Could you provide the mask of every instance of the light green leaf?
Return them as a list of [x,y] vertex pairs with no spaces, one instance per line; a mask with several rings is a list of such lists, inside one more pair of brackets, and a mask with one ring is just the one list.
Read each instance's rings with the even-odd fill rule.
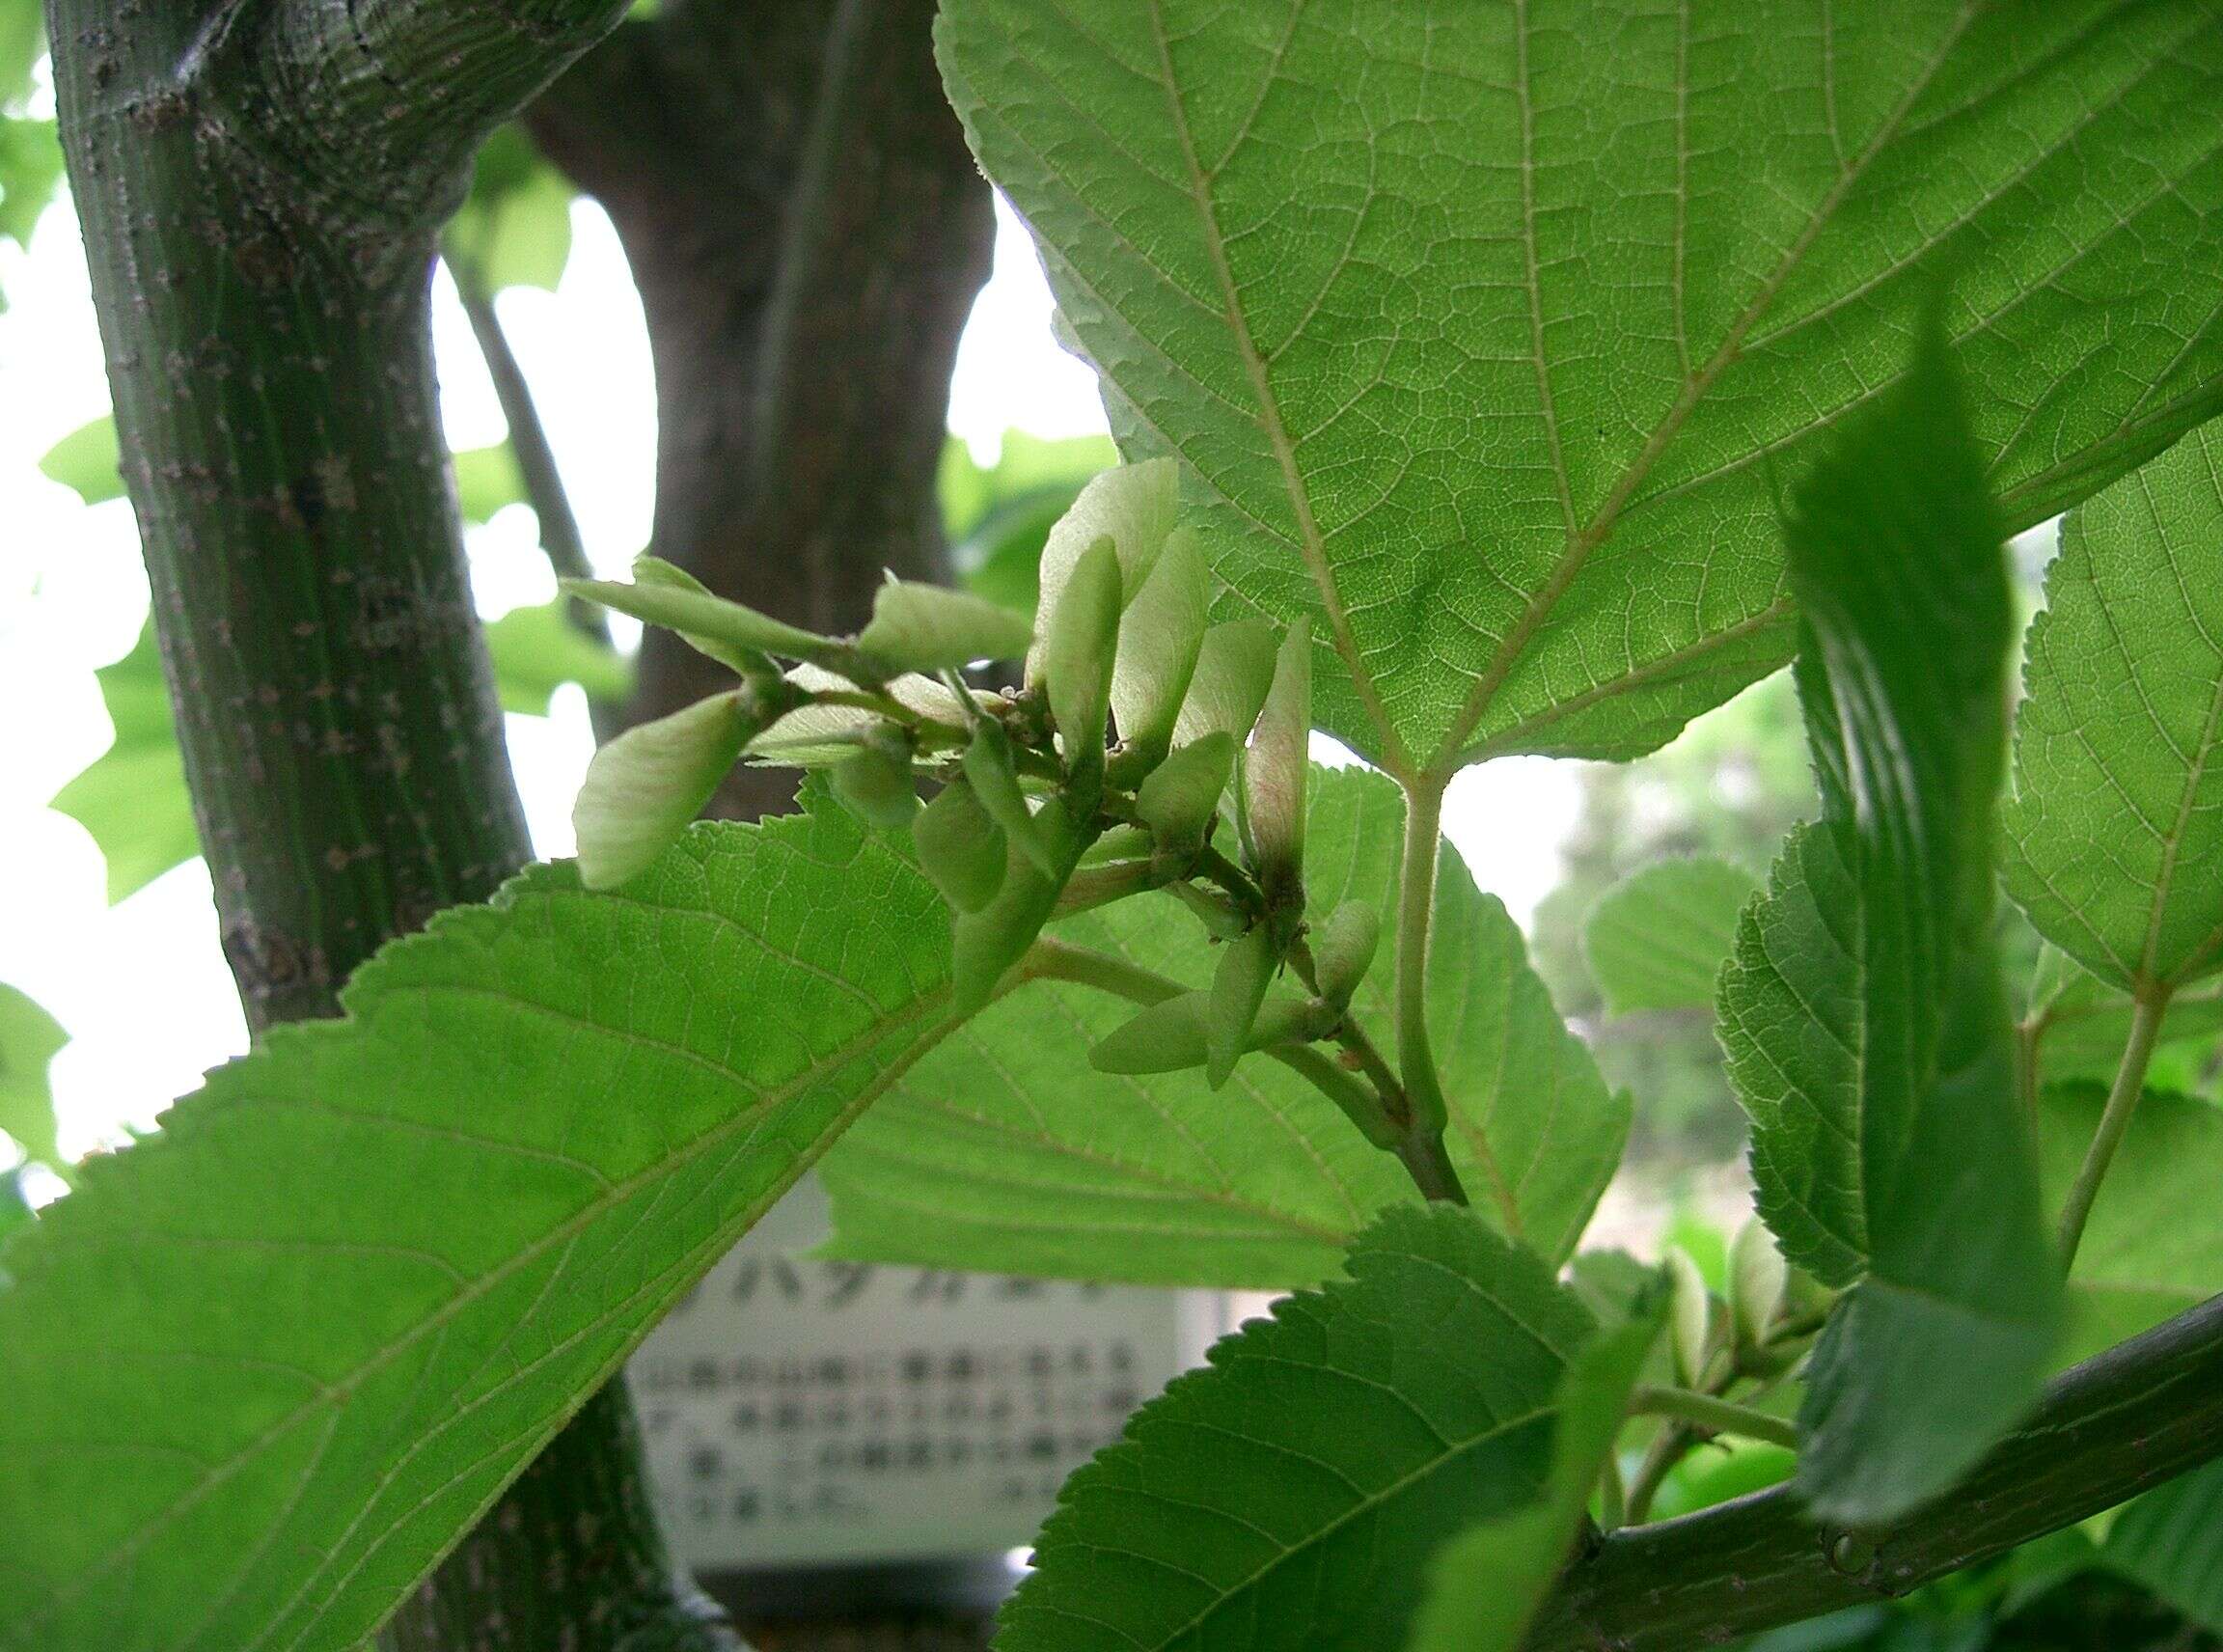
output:
[[631,689],[631,664],[603,642],[581,631],[566,614],[568,604],[561,598],[545,604],[515,609],[486,626],[486,639],[504,709],[524,714],[547,716],[551,696],[565,683],[579,682],[590,700],[606,705],[620,703]]
[[985,469],[974,463],[966,443],[953,437],[946,448],[937,484],[953,569],[967,590],[1029,615],[1037,601],[1039,559],[1052,526],[1066,513],[1083,485],[1096,473],[1118,462],[1116,450],[1105,436],[1045,439],[1016,428],[1003,432],[998,463]]
[[525,484],[513,452],[507,441],[493,445],[452,453],[452,461],[459,509],[466,523],[484,523],[508,506],[526,502]]
[[2130,1502],[2115,1520],[2102,1546],[2103,1564],[2144,1585],[2168,1605],[2209,1631],[2223,1635],[2223,1461],[2186,1474]]
[[1802,1416],[1801,1484],[1820,1514],[1848,1522],[1882,1521],[1943,1490],[2035,1396],[2056,1335],[2059,1287],[2025,1126],[2015,1100],[2010,1032],[1994,940],[1993,802],[2004,763],[2009,593],[2001,538],[1948,357],[1926,335],[1909,377],[1844,427],[1831,453],[1797,490],[1787,532],[1792,578],[1805,615],[1798,678],[1824,805],[1822,821],[1794,834],[1773,869],[1767,897],[1746,910],[1720,991],[1721,1034],[1733,1082],[1751,1115],[1758,1205],[1792,1259],[1830,1284],[1854,1284],[1816,1348]]
[[148,627],[127,656],[96,674],[116,735],[109,751],[62,788],[50,806],[85,825],[106,859],[109,900],[120,901],[176,866],[200,854],[201,846],[175,731],[169,697],[151,626]]
[[954,0],[937,31],[944,78],[985,169],[1033,228],[1069,329],[1098,368],[1124,452],[1179,454],[1232,596],[1285,620],[1306,613],[1348,668],[1322,685],[1326,728],[1369,753],[1425,764],[1520,751],[1633,757],[1783,660],[1792,645],[1771,502],[1829,429],[1893,381],[1923,293],[1952,276],[1954,354],[1973,387],[1981,458],[2013,526],[2044,520],[2223,406],[2223,294],[2209,274],[2223,259],[2214,124],[2185,115],[2223,96],[2223,42],[2209,0],[1989,6],[1959,0],[1691,8],[1660,0],[1428,0],[1232,6],[1214,0],[1150,0],[1078,9],[1018,0]]
[[[2223,1203],[2214,1195],[2223,1184],[2223,1110],[2195,1099],[2150,1088],[2142,1098],[2109,1169],[2080,1243],[2070,1285],[2070,1335],[2055,1363],[2064,1365],[2085,1358],[2223,1292]],[[2041,1159],[2047,1209],[2058,1209],[2096,1132],[2104,1105],[2106,1088],[2092,1083],[2049,1087],[2041,1098]]]
[[39,470],[49,479],[77,492],[86,505],[96,505],[124,497],[125,489],[120,471],[119,436],[112,414],[103,414],[57,441],[40,460]]
[[2043,935],[2125,992],[2168,991],[2223,968],[2223,429],[2209,427],[2070,513],[2046,583],[2047,606],[2029,630],[2026,697],[2017,715],[2015,798],[2006,810],[2008,888]]
[[[1340,1250],[1386,1205],[1418,1198],[1406,1173],[1304,1081],[1262,1057],[1247,1057],[1216,1095],[1197,1072],[1125,1078],[1084,1069],[1064,1052],[1094,1046],[1135,1016],[1133,1005],[1084,988],[1035,983],[989,1009],[893,1088],[829,1158],[822,1173],[835,1202],[835,1255],[1158,1283],[1275,1286],[1311,1284],[1333,1272]],[[1479,892],[1455,853],[1441,859],[1428,1001],[1452,1114],[1448,1147],[1478,1210],[1556,1262],[1570,1254],[1619,1158],[1629,1120],[1627,1099],[1607,1092],[1585,1048],[1560,1022],[1502,905]],[[1306,893],[1315,924],[1354,897],[1394,911],[1403,800],[1391,782],[1358,770],[1318,771],[1311,778]],[[1202,990],[1215,962],[1196,923],[1166,895],[1126,900],[1056,924],[1052,934]],[[1392,1025],[1390,971],[1377,968],[1357,990],[1353,1010],[1381,1041]]]
[[1591,1495],[1612,1447],[1660,1326],[1656,1309],[1606,1332],[1576,1356],[1558,1389],[1550,1481],[1541,1502],[1463,1532],[1438,1552],[1411,1644],[1412,1652],[1517,1652],[1535,1613],[1544,1603],[1576,1542]]
[[1389,1213],[1358,1240],[1347,1260],[1349,1280],[1286,1299],[1212,1350],[1210,1368],[1179,1379],[1130,1421],[1124,1439],[1072,1475],[1035,1548],[1035,1567],[1000,1616],[1001,1652],[1139,1652],[1207,1646],[1372,1652],[1398,1645],[1411,1623],[1431,1555],[1453,1530],[1535,1502],[1550,1474],[1554,1394],[1595,1326],[1541,1262],[1451,1206]]
[[[0,236],[27,249],[39,219],[53,201],[65,168],[55,121],[0,114]],[[0,40],[0,78],[5,78],[8,42]],[[0,312],[6,309],[5,295],[0,293]],[[35,23],[39,7],[29,6]]]
[[85,1187],[11,1239],[0,1264],[0,1646],[152,1652],[353,1649],[672,1306],[876,1094],[938,1035],[948,980],[947,914],[922,876],[831,811],[753,827],[702,827],[622,895],[584,895],[568,867],[529,870],[489,906],[456,909],[378,955],[345,989],[346,1020],[281,1028],[169,1115],[160,1137],[87,1168]]
[[17,989],[0,981],[0,1131],[12,1138],[29,1159],[67,1174],[67,1167],[59,1151],[47,1069],[52,1059],[69,1041],[69,1034],[42,1006]]
[[499,129],[480,150],[469,197],[446,229],[446,242],[452,256],[469,261],[486,290],[493,293],[512,286],[532,286],[554,291],[567,263],[571,241],[569,211],[575,191],[564,176],[543,158],[520,127],[512,125]]
[[1669,861],[1642,869],[1606,893],[1594,907],[1583,932],[1584,954],[1611,1015],[1650,1010],[1712,1009],[1719,968],[1731,953],[1739,914],[1759,887],[1749,873],[1721,860],[1700,857]]
[[[2112,1078],[2127,1043],[2135,1007],[2130,996],[2085,971],[2058,949],[2045,943],[2022,1026],[2032,1043],[2044,1082],[2087,1078]],[[2166,1010],[2153,1070],[2161,1070],[2174,1059],[2203,1066],[2208,1047],[2223,1032],[2223,979],[2209,977],[2173,993]]]

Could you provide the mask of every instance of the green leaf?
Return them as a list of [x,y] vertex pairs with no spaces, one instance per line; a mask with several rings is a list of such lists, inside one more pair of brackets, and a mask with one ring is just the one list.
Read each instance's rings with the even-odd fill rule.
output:
[[1573,1550],[1592,1496],[1660,1327],[1656,1303],[1650,1311],[1601,1335],[1573,1360],[1558,1389],[1550,1482],[1541,1502],[1463,1532],[1439,1551],[1410,1645],[1412,1652],[1515,1652]]
[[59,1151],[47,1069],[52,1059],[69,1041],[69,1034],[42,1006],[17,989],[0,981],[0,1132],[13,1139],[28,1159],[66,1174],[69,1170]]
[[[2131,997],[2085,971],[2047,943],[2041,953],[2038,983],[2022,1024],[2032,1040],[2044,1080],[2113,1077],[2127,1045],[2135,1007]],[[2223,1028],[2223,981],[2212,977],[2175,992],[2168,1004],[2155,1059],[2156,1068],[2176,1051],[2198,1065]]]
[[125,491],[120,469],[119,434],[112,414],[103,414],[57,441],[39,461],[40,471],[49,479],[77,492],[86,505],[96,505],[124,497]]
[[357,1645],[667,1310],[885,1086],[939,1035],[948,986],[948,918],[933,889],[897,856],[832,811],[753,826],[701,827],[622,895],[585,895],[567,867],[531,869],[488,906],[454,909],[365,966],[343,993],[346,1020],[281,1028],[169,1115],[159,1137],[86,1168],[85,1186],[11,1239],[0,1262],[0,1623],[10,1645],[230,1652],[252,1646],[343,1652]]
[[1759,887],[1745,871],[1721,860],[1699,857],[1665,862],[1640,870],[1606,892],[1593,909],[1583,931],[1584,953],[1609,1013],[1713,1008],[1718,972],[1731,952],[1740,913]]
[[1893,381],[1924,293],[1952,274],[1954,353],[1976,392],[1978,452],[2013,526],[2044,520],[2223,406],[2222,214],[2212,208],[2213,125],[2183,115],[2223,92],[2223,46],[2209,0],[2161,0],[2127,13],[2104,0],[1997,8],[1942,0],[1852,9],[1825,0],[1683,11],[1656,0],[1241,6],[1187,0],[1073,9],[1019,0],[955,0],[936,36],[946,83],[983,166],[1036,233],[1062,315],[1102,373],[1112,425],[1128,456],[1176,452],[1231,598],[1286,620],[1308,613],[1347,667],[1321,686],[1325,728],[1370,754],[1432,763],[1521,751],[1629,757],[1782,661],[1793,644],[1770,504],[1829,430]]
[[[1336,1108],[1303,1080],[1263,1057],[1247,1058],[1217,1095],[1197,1073],[1128,1078],[1090,1072],[1064,1053],[1097,1044],[1134,1017],[1131,1004],[1083,988],[1036,982],[987,1010],[889,1092],[824,1165],[835,1210],[834,1255],[1142,1282],[1270,1287],[1314,1283],[1332,1273],[1342,1249],[1384,1206],[1419,1198],[1394,1159],[1369,1146]],[[1456,853],[1441,856],[1428,999],[1452,1113],[1448,1145],[1481,1213],[1555,1261],[1570,1254],[1618,1160],[1630,1118],[1626,1099],[1606,1091],[1585,1047],[1561,1024],[1503,906],[1478,891]],[[1358,770],[1318,771],[1309,785],[1308,898],[1314,923],[1353,897],[1394,911],[1404,805],[1391,782]],[[1168,896],[1149,895],[1059,922],[1053,934],[1202,991],[1215,961],[1196,925]],[[1378,969],[1357,990],[1353,1011],[1381,1042],[1392,1025],[1389,971]]]
[[[2223,1292],[2223,1210],[2213,1193],[2223,1182],[2223,1111],[2206,1102],[2150,1088],[2141,1098],[2092,1211],[2070,1280],[2070,1335],[2055,1363],[2064,1365],[2090,1356]],[[2057,1209],[2071,1186],[2103,1111],[2106,1088],[2088,1083],[2048,1087],[2040,1100],[2041,1159],[2047,1209]]]
[[[0,115],[0,235],[27,249],[38,221],[54,199],[63,175],[64,161],[54,121]],[[4,76],[7,42],[0,40],[0,76]],[[6,308],[4,295],[0,295],[0,311]]]
[[106,859],[109,900],[122,900],[174,867],[202,853],[175,730],[169,695],[151,624],[126,656],[96,674],[116,735],[109,751],[62,788],[50,806],[85,825]]
[[507,441],[489,446],[454,452],[451,455],[459,510],[467,523],[485,523],[507,507],[526,502],[525,484],[512,449]]
[[551,698],[564,683],[579,683],[591,701],[608,705],[619,704],[631,690],[631,664],[603,642],[579,630],[567,615],[568,604],[562,598],[544,604],[514,609],[487,626],[485,634],[504,710],[524,714],[547,716]]
[[2025,1126],[2015,1101],[2010,1031],[1994,941],[1993,807],[2004,760],[2009,593],[2001,538],[1950,362],[1930,335],[1899,386],[1844,427],[1831,453],[1797,490],[1787,532],[1792,578],[1805,615],[1798,678],[1823,800],[1823,820],[1794,834],[1773,869],[1767,896],[1745,912],[1720,991],[1721,1034],[1733,1082],[1752,1117],[1758,1206],[1793,1260],[1830,1284],[1858,1284],[1835,1313],[1810,1366],[1799,1479],[1819,1513],[1844,1522],[1882,1521],[1943,1490],[2034,1397],[2054,1343],[2060,1292]]
[[554,291],[567,263],[571,241],[569,208],[576,191],[561,172],[546,162],[521,128],[513,125],[500,128],[480,150],[469,197],[446,229],[446,242],[453,256],[469,261],[489,292],[514,286],[531,286]]
[[1501,1240],[1463,1211],[1441,1207],[1390,1213],[1359,1238],[1347,1258],[1348,1280],[1286,1299],[1213,1349],[1208,1369],[1180,1378],[1130,1420],[1123,1440],[1071,1475],[1035,1549],[1035,1568],[1002,1612],[997,1645],[1005,1652],[1150,1652],[1161,1648],[1216,1646],[1375,1652],[1397,1645],[1412,1620],[1430,1556],[1450,1531],[1536,1501],[1551,1471],[1554,1399],[1568,1367],[1593,1334],[1593,1320],[1536,1257]]
[[2209,1630],[2223,1635],[2223,1461],[2186,1474],[2131,1501],[2115,1519],[2102,1545],[2102,1561],[2110,1568],[2141,1583],[2168,1605]]
[[1108,438],[1097,436],[1047,440],[1014,428],[1003,433],[998,464],[984,469],[974,464],[965,443],[954,438],[946,447],[938,485],[952,566],[967,590],[1024,614],[1032,614],[1037,602],[1039,563],[1051,528],[1064,515],[1088,479],[1117,462],[1117,452]]
[[2108,982],[2126,991],[2168,991],[2223,968],[2223,430],[2209,427],[2070,513],[2046,583],[2047,606],[2029,630],[2026,697],[2017,715],[2015,798],[2006,811],[2008,888],[2041,933]]

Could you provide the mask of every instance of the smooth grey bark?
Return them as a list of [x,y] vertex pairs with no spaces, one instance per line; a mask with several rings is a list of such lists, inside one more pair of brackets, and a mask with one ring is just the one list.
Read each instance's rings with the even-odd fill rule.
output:
[[[469,158],[482,137],[615,23],[625,0],[49,0],[48,20],[65,149],[88,252],[128,488],[138,513],[159,641],[227,954],[253,1027],[337,1013],[339,988],[359,962],[445,905],[483,898],[530,854],[484,649],[471,602],[436,395],[425,311],[438,228],[463,196]],[[664,1568],[621,1391],[596,1397],[423,1592],[391,1645],[480,1651],[559,1643],[514,1638],[552,1595],[576,1606],[591,1591],[611,1623],[662,1646],[731,1646]],[[578,1652],[652,1642],[590,1637],[579,1625]]]

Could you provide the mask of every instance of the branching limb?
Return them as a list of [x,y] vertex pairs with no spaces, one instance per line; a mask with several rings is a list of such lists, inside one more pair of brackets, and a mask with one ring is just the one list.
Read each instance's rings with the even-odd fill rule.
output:
[[1795,1449],[1798,1444],[1796,1426],[1783,1419],[1723,1398],[1687,1389],[1646,1386],[1636,1390],[1631,1408],[1633,1414],[1669,1418],[1705,1433],[1733,1435]]

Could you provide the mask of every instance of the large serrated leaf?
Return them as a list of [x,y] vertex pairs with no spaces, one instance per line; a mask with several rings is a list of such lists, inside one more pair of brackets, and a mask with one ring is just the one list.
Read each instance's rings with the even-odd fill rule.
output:
[[1327,727],[1398,767],[1521,751],[1633,757],[1784,659],[1792,644],[1770,502],[1828,431],[1892,383],[1924,292],[1951,276],[1953,353],[1976,392],[1973,440],[2013,526],[2045,519],[2223,405],[2223,293],[2209,276],[2223,251],[2223,140],[2209,114],[2223,96],[2223,41],[2209,0],[1736,4],[1694,7],[1666,0],[1318,0],[1233,6],[1215,0],[1046,6],[1031,0],[952,0],[937,35],[946,82],[985,168],[1033,227],[1070,331],[1101,371],[1112,422],[1128,454],[1179,453],[1236,601],[1314,625],[1346,664],[1321,686]]
[[1212,1350],[1210,1368],[1180,1379],[1130,1421],[1124,1439],[1071,1476],[1035,1550],[1035,1569],[1002,1613],[999,1652],[1134,1652],[1227,1647],[1378,1652],[1398,1645],[1413,1612],[1430,1555],[1455,1530],[1538,1502],[1550,1474],[1555,1394],[1595,1324],[1539,1258],[1502,1240],[1465,1212],[1444,1206],[1389,1212],[1352,1248],[1348,1280],[1288,1298]]
[[[1133,1005],[1078,987],[1034,984],[983,1013],[891,1090],[826,1162],[838,1255],[1164,1283],[1268,1286],[1309,1284],[1332,1272],[1343,1246],[1386,1204],[1418,1198],[1396,1159],[1368,1145],[1352,1124],[1303,1079],[1259,1055],[1246,1058],[1225,1089],[1212,1093],[1196,1072],[1120,1077],[1089,1070],[1073,1057],[1131,1018]],[[1431,1013],[1452,1115],[1448,1145],[1477,1209],[1554,1260],[1569,1254],[1621,1155],[1629,1104],[1606,1090],[1586,1050],[1559,1020],[1502,905],[1478,892],[1455,853],[1442,857],[1430,973]],[[1312,775],[1306,881],[1313,922],[1353,897],[1394,912],[1403,802],[1386,779],[1350,769]],[[1214,966],[1197,925],[1166,895],[1133,899],[1055,926],[1053,934],[1201,989]],[[1354,1010],[1386,1044],[1391,1024],[1388,968],[1379,963],[1354,998]]]
[[2039,931],[2099,976],[2128,993],[2166,992],[2223,968],[2223,429],[2209,426],[2070,513],[2046,584],[2047,608],[2030,627],[2026,698],[2017,715],[2015,798],[2006,812],[2008,887]]
[[761,826],[700,828],[621,896],[582,895],[568,867],[530,870],[488,906],[454,910],[368,964],[343,994],[346,1020],[281,1029],[169,1115],[161,1137],[91,1168],[84,1186],[0,1252],[0,1648],[158,1652],[341,1652],[357,1644],[692,1283],[940,1030],[948,978],[948,921],[930,886],[897,856],[832,812]]
[[1792,578],[1804,613],[1798,678],[1823,801],[1823,820],[1795,834],[1773,869],[1767,896],[1746,911],[1720,992],[1721,1034],[1733,1082],[1751,1115],[1758,1203],[1793,1260],[1831,1283],[1855,1285],[1830,1321],[1809,1369],[1800,1482],[1821,1513],[1849,1522],[1886,1520],[1945,1488],[2034,1397],[2054,1343],[2060,1284],[2041,1213],[2031,1141],[2015,1100],[2010,1032],[1994,940],[1994,801],[2004,766],[2009,593],[2001,537],[1949,359],[1926,332],[1910,375],[1843,429],[1830,453],[1797,491],[1787,530]]

